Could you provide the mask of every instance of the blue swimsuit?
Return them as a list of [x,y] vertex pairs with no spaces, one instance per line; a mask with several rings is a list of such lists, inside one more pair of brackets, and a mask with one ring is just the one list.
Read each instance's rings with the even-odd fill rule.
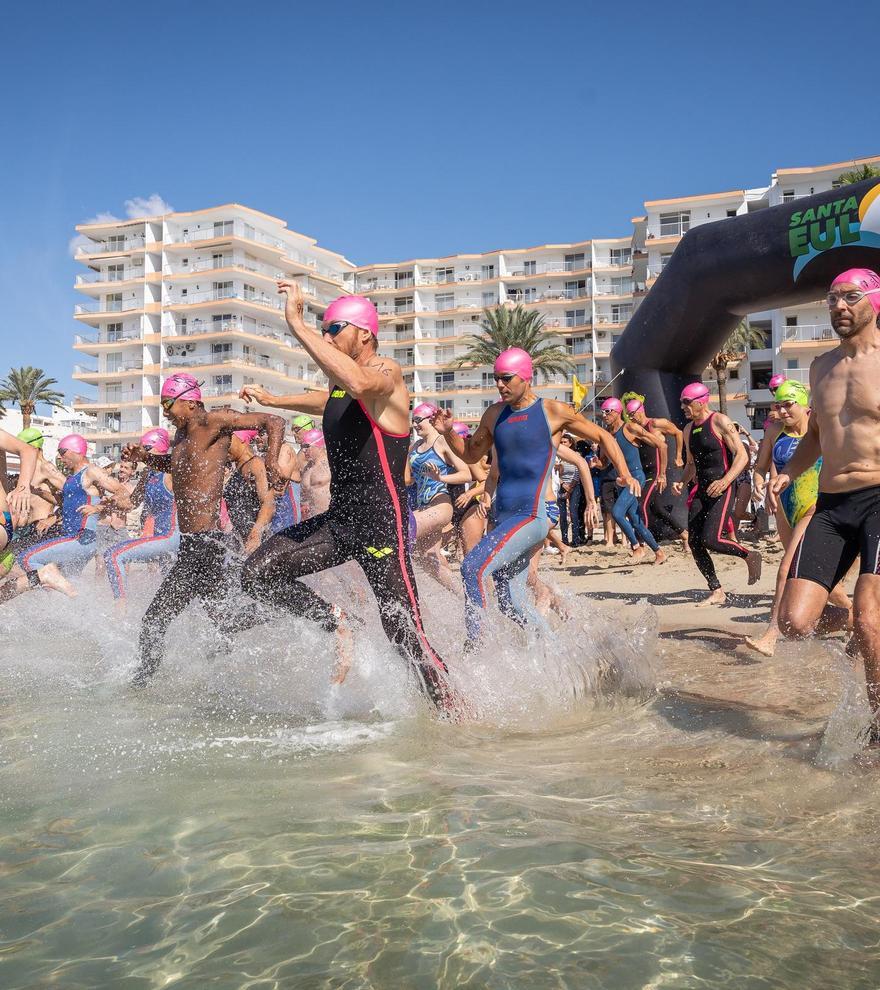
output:
[[441,456],[434,450],[433,445],[423,452],[418,452],[417,445],[409,451],[409,461],[415,490],[414,509],[424,508],[439,495],[449,493],[445,482],[436,480],[427,473],[428,464],[436,466],[440,472],[444,473],[448,470],[448,466]]
[[482,611],[487,605],[486,578],[493,578],[501,611],[519,624],[545,625],[539,614],[531,604],[527,588],[528,565],[533,552],[541,545],[551,528],[545,496],[555,457],[552,434],[542,400],[538,399],[526,409],[514,410],[507,404],[500,414],[494,427],[494,444],[498,461],[499,477],[494,506],[495,527],[466,556],[461,566],[466,598],[466,620],[469,643],[477,642],[480,634]]
[[86,469],[85,465],[81,470],[66,479],[62,492],[61,521],[61,537],[40,542],[20,554],[17,562],[32,579],[41,567],[53,563],[57,564],[65,574],[78,574],[95,555],[97,547],[96,540],[97,514],[85,516],[77,510],[88,504],[97,504],[97,499],[88,495],[82,483],[82,474]]
[[106,570],[115,599],[124,598],[126,593],[125,586],[128,565],[134,562],[145,562],[159,560],[170,564],[176,558],[180,540],[174,496],[166,487],[164,473],[150,470],[144,490],[144,506],[148,516],[153,519],[153,536],[121,542],[103,552]]
[[[626,488],[620,488],[612,512],[612,516],[623,532],[632,547],[636,547],[640,540],[656,552],[660,547],[643,520],[639,508],[639,500]],[[646,483],[646,477],[643,471],[639,447],[627,438],[622,425],[614,434],[625,460],[630,474],[644,487]]]

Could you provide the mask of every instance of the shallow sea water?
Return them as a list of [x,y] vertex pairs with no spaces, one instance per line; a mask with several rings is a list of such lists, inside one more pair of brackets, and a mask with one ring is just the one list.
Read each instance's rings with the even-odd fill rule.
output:
[[[607,614],[580,603],[577,617],[544,646],[493,628],[485,653],[459,664],[458,683],[472,701],[474,720],[457,726],[431,721],[371,617],[357,636],[358,658],[345,686],[328,685],[333,642],[294,619],[244,635],[232,655],[211,659],[212,629],[197,610],[175,624],[167,664],[148,691],[127,688],[141,599],[132,602],[132,618],[117,618],[101,588],[72,603],[34,593],[0,610],[0,988],[122,988],[504,988],[877,987],[880,983],[879,775],[852,758],[863,699],[839,658],[813,653],[809,663],[841,665],[831,725],[798,696],[790,705],[741,703],[696,689],[680,671],[712,668],[711,642],[658,640],[650,612],[638,606]],[[425,618],[433,640],[453,659],[462,633],[455,601],[438,597]]]

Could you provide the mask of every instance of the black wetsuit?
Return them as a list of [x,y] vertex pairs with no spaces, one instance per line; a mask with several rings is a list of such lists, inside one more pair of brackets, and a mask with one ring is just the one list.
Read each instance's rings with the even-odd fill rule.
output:
[[243,590],[259,600],[314,620],[330,631],[336,629],[339,612],[297,579],[354,560],[360,565],[378,602],[382,624],[388,638],[419,675],[417,681],[435,705],[444,705],[448,699],[445,677],[446,665],[432,649],[423,630],[415,581],[409,557],[407,504],[404,474],[409,447],[409,434],[388,434],[373,423],[361,403],[336,386],[331,392],[323,414],[323,429],[331,477],[329,510],[274,535],[247,559],[242,577]]
[[688,449],[696,470],[697,489],[690,507],[688,528],[690,549],[698,568],[706,579],[709,589],[713,591],[721,587],[709,551],[747,559],[748,551],[732,538],[729,526],[735,486],[731,484],[722,494],[713,498],[706,494],[708,487],[726,473],[730,465],[729,452],[721,436],[714,430],[714,411],[702,424],[693,423],[688,437]]
[[[639,510],[644,524],[659,539],[670,529],[677,535],[682,534],[682,529],[660,499],[661,493],[657,487],[657,479],[660,473],[661,463],[661,450],[644,443],[639,448],[639,453],[646,480],[642,493]],[[653,421],[648,419],[643,428],[650,431]],[[665,435],[659,433],[659,438],[665,445],[666,441]]]
[[[243,466],[236,465],[226,483],[224,489],[224,497],[233,529],[242,542],[246,541],[256,521],[261,505],[254,478],[243,475]],[[252,458],[244,463],[249,463]]]

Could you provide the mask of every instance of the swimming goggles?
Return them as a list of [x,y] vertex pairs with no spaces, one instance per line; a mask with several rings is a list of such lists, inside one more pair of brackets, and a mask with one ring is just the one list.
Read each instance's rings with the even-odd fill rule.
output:
[[517,375],[513,374],[494,374],[493,377],[496,384],[500,382],[504,384],[507,384]]
[[322,327],[322,334],[326,334],[335,337],[347,327],[354,325],[347,321],[334,321]]
[[829,308],[833,308],[842,299],[847,306],[851,307],[856,305],[868,295],[880,292],[880,289],[872,289],[870,290],[851,290],[841,293],[829,292],[826,297],[826,301]]

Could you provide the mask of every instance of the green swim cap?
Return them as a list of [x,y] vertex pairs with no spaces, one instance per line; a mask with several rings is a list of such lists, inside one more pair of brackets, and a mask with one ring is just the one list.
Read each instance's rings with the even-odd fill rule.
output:
[[787,380],[779,385],[774,394],[775,401],[780,402],[794,401],[807,408],[810,402],[809,392],[806,386],[800,382],[795,380]]
[[293,418],[292,422],[293,428],[302,428],[309,429],[314,427],[314,420],[306,414],[300,414]]
[[38,449],[42,449],[44,442],[44,437],[40,429],[33,427],[29,427],[24,429],[17,434],[18,439]]

